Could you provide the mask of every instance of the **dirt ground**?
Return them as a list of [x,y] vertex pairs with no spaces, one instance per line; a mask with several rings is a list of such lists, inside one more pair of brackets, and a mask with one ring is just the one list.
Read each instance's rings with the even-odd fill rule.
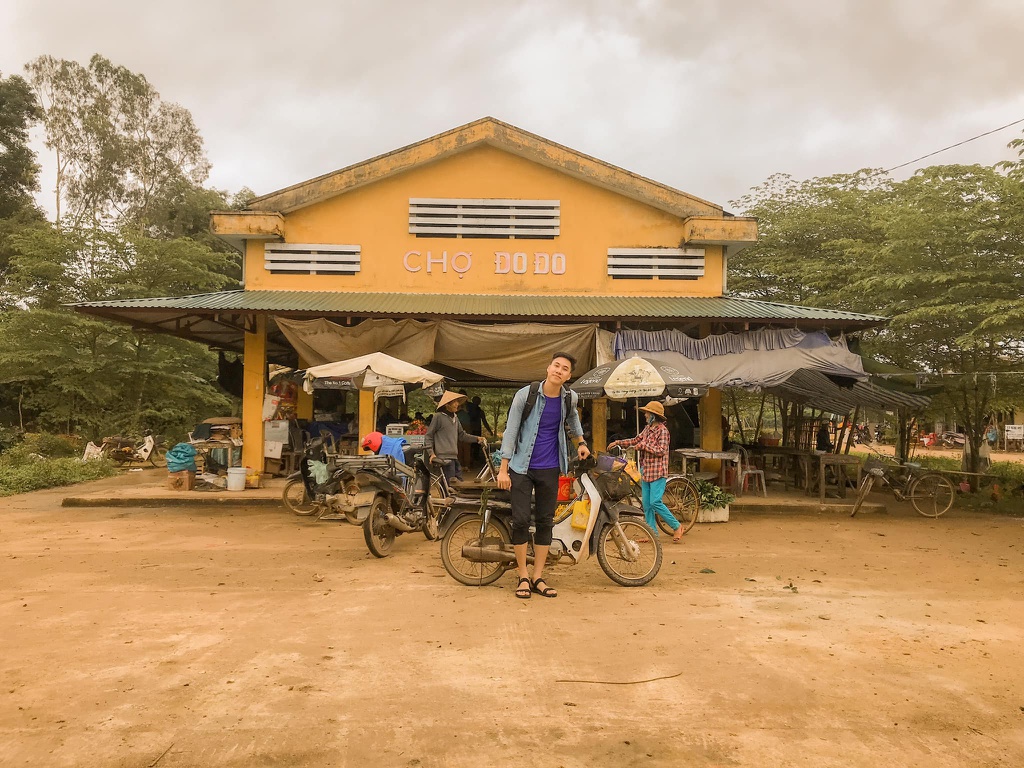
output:
[[887,514],[756,514],[696,527],[680,546],[668,545],[662,574],[646,589],[614,586],[594,560],[550,572],[560,598],[515,600],[511,574],[489,588],[467,588],[445,575],[436,546],[417,534],[399,537],[391,558],[377,561],[366,553],[361,530],[345,523],[310,522],[274,508],[62,509],[60,489],[0,500],[0,764],[7,766],[589,766],[1019,766],[1024,764],[1024,519],[957,511],[933,521],[891,504]]

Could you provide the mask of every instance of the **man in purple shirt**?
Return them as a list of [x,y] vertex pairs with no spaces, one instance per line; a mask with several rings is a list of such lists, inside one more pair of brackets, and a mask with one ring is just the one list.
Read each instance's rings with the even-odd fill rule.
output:
[[[517,561],[519,580],[515,593],[517,598],[526,599],[533,593],[546,597],[556,597],[558,592],[548,586],[542,577],[551,540],[554,512],[557,502],[558,476],[568,469],[567,440],[563,424],[567,424],[581,460],[590,455],[576,408],[578,396],[570,391],[570,407],[566,410],[564,385],[571,375],[575,359],[566,353],[559,352],[553,356],[529,414],[526,410],[532,385],[520,389],[513,398],[503,438],[501,452],[502,458],[497,477],[498,488],[511,489],[512,519],[512,541]],[[527,555],[531,516],[535,519],[536,531],[534,536],[535,556],[532,582],[527,569]],[[531,514],[531,495],[536,499],[535,513]]]

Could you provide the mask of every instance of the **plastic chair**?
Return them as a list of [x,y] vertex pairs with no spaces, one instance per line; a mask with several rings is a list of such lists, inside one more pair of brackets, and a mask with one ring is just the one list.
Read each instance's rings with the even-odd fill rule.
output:
[[755,468],[750,462],[748,452],[741,446],[736,447],[740,455],[740,469],[738,481],[738,486],[741,492],[745,492],[747,487],[747,479],[752,476],[755,481],[755,493],[759,482],[763,497],[767,497],[767,492],[765,474],[764,470]]

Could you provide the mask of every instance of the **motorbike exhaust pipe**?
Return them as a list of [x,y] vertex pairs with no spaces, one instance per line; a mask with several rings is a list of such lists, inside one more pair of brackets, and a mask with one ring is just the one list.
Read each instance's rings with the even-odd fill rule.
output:
[[515,553],[490,547],[483,547],[467,544],[462,547],[462,556],[469,560],[477,562],[489,562],[510,563],[515,562]]
[[406,522],[396,515],[389,513],[382,516],[383,522],[393,528],[403,532],[415,532],[417,529],[407,524]]

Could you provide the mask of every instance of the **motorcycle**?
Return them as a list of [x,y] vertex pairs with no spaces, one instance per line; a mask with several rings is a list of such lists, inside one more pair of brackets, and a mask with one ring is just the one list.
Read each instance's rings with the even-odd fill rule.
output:
[[389,456],[357,456],[325,455],[321,439],[309,442],[300,462],[298,476],[290,478],[283,493],[283,501],[288,508],[302,516],[316,515],[318,520],[345,520],[363,526],[367,547],[375,557],[388,557],[396,536],[410,532],[422,532],[428,540],[436,540],[444,500],[437,492],[438,484],[431,477],[420,448],[405,446],[406,463],[400,462]]
[[388,557],[396,538],[405,533],[421,532],[429,542],[439,539],[439,522],[444,505],[443,500],[431,498],[432,480],[424,449],[407,446],[403,449],[407,459],[406,463],[398,462],[391,456],[358,457],[360,461],[356,479],[360,488],[372,488],[375,495],[363,524],[364,538],[370,553],[379,558]]
[[954,431],[945,431],[939,435],[939,441],[944,447],[951,448],[963,448],[966,442],[966,437],[963,433],[959,433]]
[[138,439],[117,435],[104,438],[99,447],[100,455],[111,459],[119,465],[130,465],[134,463],[144,464],[148,461],[153,467],[166,467],[166,446],[163,440],[148,433],[142,439]]
[[[575,464],[577,494],[573,500],[556,508],[552,542],[545,555],[550,566],[564,560],[575,566],[596,554],[599,565],[608,577],[619,585],[632,587],[645,585],[655,578],[661,567],[663,555],[659,539],[627,501],[614,500],[610,487],[594,470],[597,462],[591,457]],[[442,520],[441,560],[446,570],[457,582],[471,586],[483,586],[495,582],[508,570],[517,567],[511,537],[511,506],[507,492],[485,487],[480,493],[478,509],[456,489],[456,497]],[[531,551],[527,561],[532,563],[537,555]]]

